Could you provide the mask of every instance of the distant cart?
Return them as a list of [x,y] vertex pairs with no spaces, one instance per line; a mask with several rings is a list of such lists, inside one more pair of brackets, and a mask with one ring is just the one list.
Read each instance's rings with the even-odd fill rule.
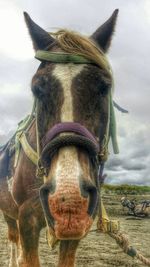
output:
[[150,200],[144,200],[138,203],[137,203],[135,199],[134,200],[130,200],[126,198],[128,197],[122,197],[121,199],[121,203],[123,207],[127,207],[128,209],[128,215],[130,215],[138,217],[147,217],[149,216],[150,218]]

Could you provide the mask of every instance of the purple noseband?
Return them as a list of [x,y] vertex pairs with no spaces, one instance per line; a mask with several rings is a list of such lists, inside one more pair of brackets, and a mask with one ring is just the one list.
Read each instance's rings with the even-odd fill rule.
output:
[[59,123],[57,124],[49,130],[43,139],[42,143],[44,148],[46,144],[47,144],[59,134],[62,133],[67,132],[71,132],[85,137],[94,143],[97,148],[98,149],[99,149],[99,145],[96,139],[90,131],[79,123],[73,122],[62,122],[64,123]]

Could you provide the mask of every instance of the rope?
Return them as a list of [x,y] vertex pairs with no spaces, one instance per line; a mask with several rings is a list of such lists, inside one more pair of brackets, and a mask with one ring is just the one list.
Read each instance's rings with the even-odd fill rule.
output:
[[146,265],[149,266],[150,266],[150,260],[144,257],[142,254],[138,253],[137,253],[136,257],[142,262]]
[[[123,248],[123,252],[130,256],[134,258],[135,257],[143,263],[148,266],[150,266],[150,260],[145,257],[129,244],[129,240],[127,236],[124,234],[120,232],[116,234],[117,233],[108,232],[107,233],[111,238],[115,239],[116,243],[121,247],[122,250]],[[90,232],[99,232],[99,229],[92,229],[94,230],[90,230]]]
[[119,221],[115,220],[110,220],[108,216],[105,208],[103,204],[102,199],[101,202],[99,216],[97,224],[97,231],[100,232],[106,233],[115,240],[118,245],[122,248],[123,252],[132,257],[135,257],[146,265],[149,266],[150,266],[150,260],[145,257],[140,253],[133,247],[129,244],[129,241],[128,236],[120,232],[119,230],[120,224],[119,226]]
[[129,244],[129,240],[127,236],[125,234],[121,233],[108,233],[109,236],[116,240],[117,244],[123,249],[124,253],[125,253],[130,256],[133,257],[135,257],[146,265],[149,266],[150,266],[150,260],[145,257]]

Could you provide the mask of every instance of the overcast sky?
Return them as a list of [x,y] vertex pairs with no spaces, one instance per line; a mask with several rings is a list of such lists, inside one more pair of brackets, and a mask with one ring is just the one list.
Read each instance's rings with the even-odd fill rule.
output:
[[97,29],[112,13],[114,9],[119,8],[119,15],[115,33],[109,53],[109,58],[114,72],[115,86],[115,92],[114,97],[115,101],[123,107],[129,110],[129,115],[124,115],[116,111],[118,127],[118,139],[120,150],[120,154],[115,156],[111,153],[107,165],[107,171],[108,177],[106,182],[115,183],[146,184],[150,186],[150,0],[56,0],[0,0],[0,32],[1,36],[0,47],[0,140],[1,145],[6,139],[8,134],[15,129],[18,121],[31,111],[32,101],[32,96],[30,90],[30,81],[39,64],[34,58],[34,54],[29,36],[23,18],[22,11],[27,11],[35,22],[36,22],[45,29],[49,31],[62,27],[73,29],[82,33],[89,35]]

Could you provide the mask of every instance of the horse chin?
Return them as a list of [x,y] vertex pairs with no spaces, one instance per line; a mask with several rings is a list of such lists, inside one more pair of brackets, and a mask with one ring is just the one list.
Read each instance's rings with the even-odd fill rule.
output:
[[85,216],[87,217],[83,219],[79,218],[78,217],[71,214],[68,214],[68,215],[61,217],[55,221],[54,230],[56,238],[60,240],[67,240],[72,239],[70,240],[80,239],[84,237],[88,232],[93,222],[93,219],[89,216]]

